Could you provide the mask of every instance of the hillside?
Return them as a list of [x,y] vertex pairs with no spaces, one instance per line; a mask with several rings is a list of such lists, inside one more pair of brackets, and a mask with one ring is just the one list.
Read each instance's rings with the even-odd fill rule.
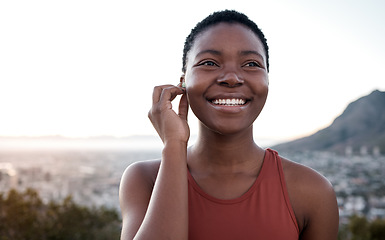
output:
[[348,146],[350,148],[357,154],[363,146],[367,148],[370,153],[375,148],[379,148],[381,153],[385,155],[385,93],[377,90],[370,94],[359,99],[349,104],[342,114],[334,120],[332,124],[326,128],[319,131],[313,135],[282,144],[277,145],[271,148],[281,151],[289,152],[298,151],[333,151],[339,153],[344,153]]

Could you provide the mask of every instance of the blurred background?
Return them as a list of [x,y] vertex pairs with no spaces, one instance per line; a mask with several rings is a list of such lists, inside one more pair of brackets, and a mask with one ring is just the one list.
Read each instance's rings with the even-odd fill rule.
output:
[[[242,12],[257,23],[266,36],[270,50],[270,93],[264,109],[254,126],[255,141],[265,148],[315,134],[331,125],[337,117],[344,113],[349,104],[369,95],[376,90],[383,96],[385,89],[385,44],[385,14],[385,2],[380,0],[344,0],[242,1],[96,1],[42,1],[0,1],[0,190],[3,202],[9,198],[9,189],[16,189],[22,199],[30,188],[35,189],[43,203],[64,201],[70,195],[76,204],[89,207],[105,207],[117,211],[119,221],[118,190],[121,175],[126,167],[134,161],[159,158],[162,145],[146,115],[150,108],[153,87],[162,84],[177,84],[181,75],[183,45],[186,37],[195,24],[214,11],[232,9]],[[294,160],[311,166],[331,180],[339,198],[341,221],[340,239],[349,239],[356,235],[354,224],[366,224],[368,236],[377,236],[369,230],[378,223],[380,231],[385,231],[385,224],[375,220],[385,218],[385,183],[382,179],[385,173],[384,149],[377,143],[372,149],[361,146],[357,152],[344,145],[343,155],[321,147],[300,153],[282,152]],[[191,112],[189,119],[193,144],[197,131],[197,121]],[[375,103],[381,105],[374,112],[381,112],[385,103],[381,97]],[[373,131],[381,132],[385,122],[380,120],[378,129]]]

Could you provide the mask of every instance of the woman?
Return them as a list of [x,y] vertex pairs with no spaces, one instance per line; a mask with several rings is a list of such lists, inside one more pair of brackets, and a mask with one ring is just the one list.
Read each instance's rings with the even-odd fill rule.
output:
[[[120,192],[120,200],[123,220],[122,239],[211,239],[298,239],[325,240],[336,239],[338,228],[338,211],[335,194],[330,183],[315,171],[281,157],[271,149],[262,149],[253,140],[253,123],[262,110],[268,94],[268,48],[264,35],[256,25],[243,14],[228,10],[214,13],[198,24],[187,38],[185,45],[183,59],[183,73],[178,86],[166,85],[154,87],[153,105],[149,113],[149,117],[164,144],[161,160],[138,162],[129,166],[122,177]],[[190,133],[187,121],[188,105],[199,120],[199,134],[196,142],[192,147],[187,147]],[[173,112],[171,102],[177,95],[181,95],[178,113]]]

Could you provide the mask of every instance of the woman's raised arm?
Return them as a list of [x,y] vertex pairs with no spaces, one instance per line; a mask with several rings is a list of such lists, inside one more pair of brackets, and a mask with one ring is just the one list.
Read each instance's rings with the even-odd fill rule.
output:
[[169,85],[156,87],[154,90],[153,99],[153,106],[149,113],[149,117],[162,140],[164,144],[164,148],[162,152],[162,158],[159,165],[153,162],[142,162],[133,164],[127,168],[122,178],[120,189],[120,200],[123,222],[121,240],[135,239],[175,239],[182,240],[188,238],[188,204],[187,181],[187,144],[189,137],[189,128],[187,122],[187,112],[188,106],[186,96],[182,96],[179,107],[179,112],[177,115],[172,109],[171,101],[178,95],[185,93],[182,88]]

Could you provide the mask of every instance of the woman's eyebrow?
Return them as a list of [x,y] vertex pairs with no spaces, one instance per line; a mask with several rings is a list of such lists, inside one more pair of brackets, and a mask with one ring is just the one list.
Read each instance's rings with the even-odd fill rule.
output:
[[263,55],[256,51],[252,50],[243,50],[245,51],[241,51],[240,50],[239,55],[243,56],[250,55],[256,55],[262,59],[266,59],[263,57]]
[[211,49],[207,49],[207,50],[200,51],[196,56],[197,57],[204,54],[209,53],[215,55],[221,55],[223,54],[219,51]]
[[[264,60],[265,59],[264,56],[257,51],[251,50],[242,50],[244,51],[239,51],[239,55],[242,56],[251,55],[255,55],[259,57]],[[207,53],[219,56],[222,55],[222,52],[217,50],[210,49],[206,49],[199,52],[196,56],[197,57],[204,54],[208,54]]]

